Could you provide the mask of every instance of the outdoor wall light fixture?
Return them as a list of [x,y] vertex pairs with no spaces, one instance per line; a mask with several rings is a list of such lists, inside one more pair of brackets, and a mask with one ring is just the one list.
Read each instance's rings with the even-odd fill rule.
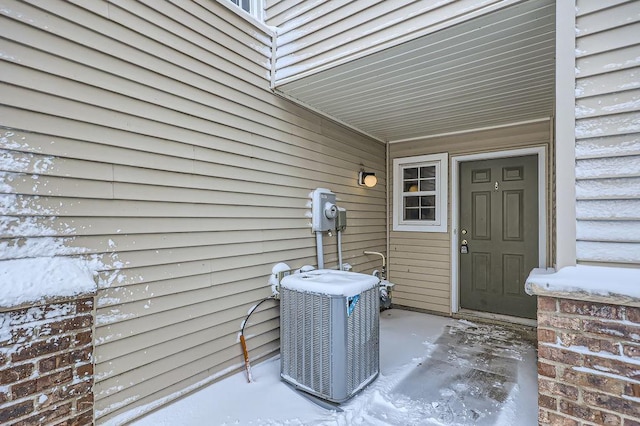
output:
[[358,177],[358,184],[362,186],[365,186],[370,188],[374,187],[377,183],[377,179],[375,175],[375,173],[371,172],[360,171]]

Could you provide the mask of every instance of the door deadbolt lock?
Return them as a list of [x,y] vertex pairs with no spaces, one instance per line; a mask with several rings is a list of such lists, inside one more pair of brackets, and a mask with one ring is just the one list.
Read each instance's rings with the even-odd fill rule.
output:
[[463,254],[468,254],[468,243],[466,239],[463,239],[461,243],[460,249],[460,253]]

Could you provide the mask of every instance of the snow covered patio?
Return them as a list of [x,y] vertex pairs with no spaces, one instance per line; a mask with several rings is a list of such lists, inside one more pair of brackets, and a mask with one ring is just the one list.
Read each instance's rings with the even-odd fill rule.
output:
[[[367,388],[342,406],[343,412],[324,410],[279,380],[279,356],[253,366],[253,383],[247,384],[245,372],[239,373],[189,395],[132,423],[138,426],[155,425],[439,425],[536,425],[538,416],[536,352],[533,343],[513,331],[501,327],[474,323],[421,313],[393,309],[380,313],[380,376]],[[109,424],[118,424],[125,419],[117,418]]]

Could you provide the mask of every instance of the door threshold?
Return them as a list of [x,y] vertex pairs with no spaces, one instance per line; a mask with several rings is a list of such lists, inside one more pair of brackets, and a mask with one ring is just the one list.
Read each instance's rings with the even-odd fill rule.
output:
[[451,315],[456,318],[471,320],[474,319],[505,324],[515,324],[530,327],[537,327],[537,320],[506,315],[501,314],[497,314],[479,311],[475,311],[467,309],[461,309]]

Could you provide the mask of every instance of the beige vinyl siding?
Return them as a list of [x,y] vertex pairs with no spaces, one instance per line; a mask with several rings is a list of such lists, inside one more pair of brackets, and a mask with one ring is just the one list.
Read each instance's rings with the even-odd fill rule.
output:
[[640,2],[632,1],[600,2],[595,0],[579,0],[577,4],[576,33],[576,144],[577,256],[578,262],[622,264],[640,264],[640,78],[640,41],[637,35],[640,31]]
[[[265,22],[269,25],[280,27],[285,23],[301,15],[311,11],[326,3],[326,0],[318,0],[301,2],[298,0],[264,0]],[[334,7],[339,7],[341,2],[337,1],[335,2],[329,2],[330,3],[334,3]]]
[[[271,35],[214,1],[116,2],[4,2],[0,24],[3,39],[0,60],[0,120],[3,155],[12,160],[3,162],[0,208],[7,219],[0,235],[11,248],[29,242],[32,252],[5,251],[4,257],[66,255],[100,260],[102,285],[97,300],[95,367],[96,417],[99,424],[192,386],[240,369],[243,362],[236,335],[249,307],[270,294],[267,278],[274,264],[283,261],[294,267],[316,263],[315,239],[310,231],[309,194],[316,186],[332,189],[350,219],[343,237],[344,260],[363,273],[380,267],[378,259],[363,256],[363,249],[385,251],[385,146],[271,94],[269,87]],[[278,305],[271,301],[253,317],[246,333],[253,361],[278,352]],[[356,186],[357,172],[363,167],[376,172],[380,182],[373,190]],[[337,266],[336,237],[325,239],[326,266]]]
[[441,2],[426,0],[407,2],[372,0],[346,1],[313,1],[299,2],[291,0],[266,0],[266,24],[278,26],[275,81],[277,85],[299,78],[307,74],[358,58],[439,30],[515,3],[511,0],[452,0]]
[[[451,249],[450,228],[452,212],[449,204],[448,220],[449,225],[447,233],[391,231],[390,236],[389,269],[389,279],[396,284],[393,293],[394,304],[408,307],[450,314],[451,310]],[[502,128],[449,135],[414,141],[391,144],[388,165],[392,164],[392,159],[447,152],[450,160],[452,156],[513,149],[535,146],[545,146],[549,157],[551,140],[550,120],[534,123],[522,124]],[[454,189],[449,185],[449,200]],[[393,190],[393,182],[389,181],[389,189]],[[393,193],[389,200],[393,204]],[[550,189],[546,187],[547,197]],[[394,210],[391,203],[390,211]],[[394,219],[389,217],[390,223]]]

